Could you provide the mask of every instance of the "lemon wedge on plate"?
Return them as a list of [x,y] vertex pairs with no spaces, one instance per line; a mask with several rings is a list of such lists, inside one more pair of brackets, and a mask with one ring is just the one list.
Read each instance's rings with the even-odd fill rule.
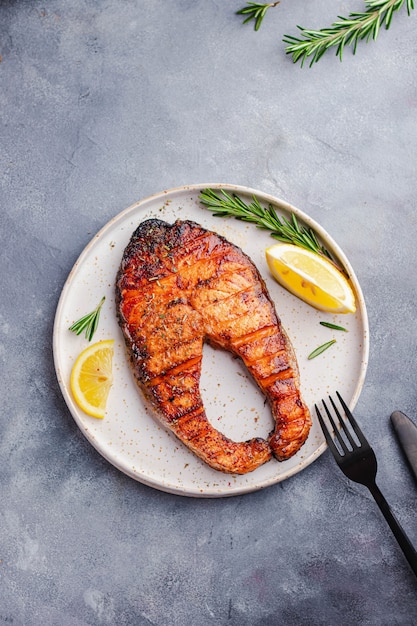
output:
[[354,313],[356,310],[355,295],[346,277],[335,266],[332,262],[316,253],[292,244],[274,244],[266,250],[266,259],[271,273],[281,285],[308,304],[322,311],[334,313]]
[[105,415],[106,406],[109,393],[113,380],[112,365],[114,350],[114,340],[103,340],[88,347],[78,356],[72,368],[70,380],[70,387],[75,400],[77,404],[84,412],[93,417],[102,419]]

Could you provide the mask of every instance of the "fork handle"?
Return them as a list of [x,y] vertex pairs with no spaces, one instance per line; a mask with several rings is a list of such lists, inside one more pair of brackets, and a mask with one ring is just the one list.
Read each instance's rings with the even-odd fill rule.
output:
[[390,527],[410,566],[415,575],[417,576],[417,552],[405,532],[396,518],[385,498],[376,484],[371,485],[367,485],[369,490],[373,496]]

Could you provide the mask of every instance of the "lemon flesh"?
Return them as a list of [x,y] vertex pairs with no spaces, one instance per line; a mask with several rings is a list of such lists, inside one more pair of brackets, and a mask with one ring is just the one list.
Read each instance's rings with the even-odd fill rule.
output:
[[354,313],[356,309],[355,295],[346,277],[334,266],[332,262],[312,251],[290,244],[276,244],[266,249],[266,258],[270,271],[277,281],[289,291],[310,305],[322,311],[334,313]]
[[72,368],[70,380],[70,387],[74,398],[77,404],[84,412],[93,417],[102,419],[105,415],[105,411],[108,397],[113,380],[112,365],[114,350],[114,340],[105,340],[96,343],[86,348],[77,358]]

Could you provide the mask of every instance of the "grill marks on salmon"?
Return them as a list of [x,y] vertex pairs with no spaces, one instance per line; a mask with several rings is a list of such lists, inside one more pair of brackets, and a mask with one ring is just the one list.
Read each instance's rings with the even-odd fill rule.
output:
[[[116,300],[119,323],[123,332],[134,376],[162,422],[190,449],[212,468],[229,473],[244,474],[257,468],[273,456],[280,461],[288,459],[296,453],[306,440],[311,424],[310,414],[300,395],[297,362],[290,342],[281,324],[263,281],[252,261],[240,249],[219,235],[189,221],[178,221],[171,225],[160,220],[149,219],[138,226],[124,252],[116,283]],[[204,341],[229,351],[241,358],[269,402],[276,427],[267,439],[256,438],[243,442],[232,441],[215,428],[208,420],[199,388]]]

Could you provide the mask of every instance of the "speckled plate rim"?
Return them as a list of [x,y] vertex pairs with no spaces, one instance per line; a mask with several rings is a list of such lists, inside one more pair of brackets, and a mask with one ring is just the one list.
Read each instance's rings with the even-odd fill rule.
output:
[[[353,387],[347,400],[351,410],[355,407],[363,386],[367,370],[369,354],[369,331],[367,311],[361,287],[350,263],[343,251],[322,226],[305,213],[287,202],[267,193],[248,187],[223,183],[207,183],[188,185],[170,189],[147,197],[133,204],[118,214],[103,226],[84,249],[71,270],[62,290],[56,312],[53,331],[53,351],[55,368],[59,384],[66,403],[77,425],[92,445],[107,461],[127,475],[144,484],[165,492],[195,497],[224,497],[244,494],[268,487],[287,479],[309,466],[326,450],[327,446],[321,434],[316,444],[307,456],[301,455],[300,460],[294,462],[282,471],[283,464],[277,464],[281,470],[268,476],[261,476],[261,467],[250,475],[254,479],[243,483],[238,482],[243,477],[237,477],[219,486],[222,480],[216,481],[220,473],[207,467],[209,472],[215,472],[212,480],[203,479],[200,484],[184,485],[168,475],[157,477],[137,469],[130,459],[125,459],[116,454],[96,436],[89,417],[82,413],[73,400],[69,387],[68,364],[63,362],[62,340],[64,333],[68,334],[68,325],[63,318],[65,307],[78,272],[99,243],[118,225],[135,216],[145,214],[147,208],[158,205],[167,207],[170,201],[186,194],[191,195],[199,194],[202,189],[209,188],[217,190],[223,189],[229,192],[251,197],[255,195],[264,204],[272,203],[282,214],[294,213],[297,218],[313,229],[319,238],[346,269],[357,297],[357,313],[360,329],[360,365],[354,375]],[[235,225],[243,223],[236,220],[231,220]],[[315,397],[315,401],[319,401],[323,395]],[[202,211],[202,217],[211,213]],[[196,219],[191,217],[184,216],[184,219]],[[264,231],[254,230],[259,235]],[[202,462],[193,456],[198,464]],[[78,345],[77,354],[82,350]],[[219,218],[214,218],[217,222],[220,226]],[[102,336],[96,340],[110,337]],[[260,478],[255,478],[258,471]],[[255,229],[254,224],[249,227]]]

